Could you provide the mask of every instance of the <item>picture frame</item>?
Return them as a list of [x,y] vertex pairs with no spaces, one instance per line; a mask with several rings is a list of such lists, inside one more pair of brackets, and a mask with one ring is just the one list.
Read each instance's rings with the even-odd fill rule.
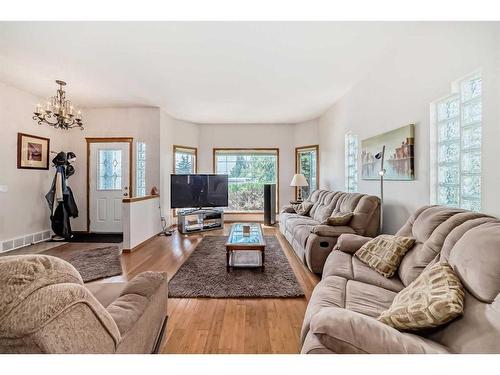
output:
[[50,140],[51,139],[23,133],[18,133],[17,146],[17,169],[25,169],[48,170],[49,166]]
[[361,164],[362,168],[361,175],[363,180],[379,180],[380,161],[375,158],[376,154],[381,151],[383,146],[385,146],[385,159],[384,168],[386,172],[384,176],[384,180],[402,181],[411,181],[415,180],[415,124],[410,124],[405,126],[362,140],[361,145]]

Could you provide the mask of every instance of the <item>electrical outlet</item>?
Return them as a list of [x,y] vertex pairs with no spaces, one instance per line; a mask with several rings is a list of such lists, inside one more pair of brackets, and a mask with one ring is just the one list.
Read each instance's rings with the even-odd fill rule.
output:
[[6,185],[0,185],[0,193],[4,193],[8,192],[8,186]]

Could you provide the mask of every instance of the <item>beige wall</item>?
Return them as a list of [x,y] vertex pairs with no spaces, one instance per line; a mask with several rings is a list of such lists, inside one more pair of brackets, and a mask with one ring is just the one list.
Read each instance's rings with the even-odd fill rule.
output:
[[173,171],[173,146],[178,145],[194,147],[198,147],[199,137],[199,127],[198,125],[173,118],[164,111],[160,111],[160,164],[161,196],[160,200],[162,209],[162,214],[166,219],[168,226],[175,222],[170,207],[170,175]]
[[[425,24],[417,29],[408,43],[389,54],[373,68],[371,72],[319,119],[320,156],[321,160],[321,187],[344,191],[344,133],[350,129],[361,140],[410,123],[416,124],[415,142],[416,162],[416,180],[409,182],[390,181],[385,183],[385,200],[384,231],[391,233],[395,232],[416,208],[430,203],[430,146],[430,103],[450,93],[452,81],[481,68],[483,80],[483,207],[485,212],[500,216],[500,201],[497,196],[500,183],[500,170],[498,166],[498,141],[500,137],[500,97],[499,46],[500,31],[497,25],[486,23]],[[379,186],[377,181],[359,180],[359,191],[379,195]]]
[[295,124],[294,133],[295,145],[296,147],[305,146],[315,145],[319,143],[319,119],[315,119],[308,121]]
[[[49,166],[49,170],[35,170],[17,169],[17,133],[21,132],[42,137],[50,138],[50,149],[56,151],[64,150],[64,142],[68,134],[62,130],[57,130],[46,125],[39,126],[31,117],[35,106],[40,100],[34,96],[25,92],[7,85],[0,83],[0,128],[1,134],[0,161],[0,185],[8,186],[8,193],[0,192],[0,241],[50,229],[49,210],[44,197],[51,185],[55,170]],[[49,161],[55,156],[51,154]]]

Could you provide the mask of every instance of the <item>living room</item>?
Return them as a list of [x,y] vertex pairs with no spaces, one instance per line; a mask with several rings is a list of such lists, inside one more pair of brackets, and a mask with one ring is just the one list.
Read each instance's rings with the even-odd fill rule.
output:
[[[89,17],[27,18],[16,16],[0,21],[0,107],[2,172],[0,178],[0,353],[11,354],[443,354],[500,354],[500,202],[497,189],[500,179],[496,150],[500,132],[500,23],[489,16],[428,22],[405,16],[353,21],[315,19],[255,20],[205,18],[201,21],[145,19],[126,16],[120,22]],[[265,368],[268,359],[256,355],[254,366]],[[12,355],[12,364],[26,356]],[[65,53],[53,53],[58,45]]]

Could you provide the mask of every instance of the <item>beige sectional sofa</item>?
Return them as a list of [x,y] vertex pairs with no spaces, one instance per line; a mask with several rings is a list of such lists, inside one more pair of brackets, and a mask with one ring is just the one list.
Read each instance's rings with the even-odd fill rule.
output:
[[[301,335],[303,353],[500,353],[500,220],[483,214],[438,206],[426,206],[415,212],[397,234],[416,238],[416,243],[404,257],[396,275],[390,279],[385,278],[353,256],[354,252],[370,239],[355,235],[342,235],[325,263],[322,279],[313,292],[306,312]],[[458,275],[465,289],[465,306],[463,316],[443,326],[425,332],[413,333],[401,332],[376,320],[380,313],[389,307],[397,293],[418,277],[425,267],[441,260],[447,261]]]
[[85,286],[78,271],[68,263],[58,258],[44,255],[21,255],[0,257],[0,353],[150,353],[158,350],[166,322],[167,286],[167,278],[165,273],[155,272],[143,272],[127,283],[98,283]]
[[[335,245],[339,236],[344,233],[356,234],[372,237],[378,235],[380,215],[380,201],[378,197],[356,193],[335,192],[326,190],[315,190],[308,199],[314,204],[307,216],[297,215],[291,206],[284,207],[280,214],[279,223],[280,231],[287,239],[298,256],[313,273],[322,273],[325,261]],[[354,214],[347,226],[330,226],[320,224],[327,218],[338,213],[350,213]]]

